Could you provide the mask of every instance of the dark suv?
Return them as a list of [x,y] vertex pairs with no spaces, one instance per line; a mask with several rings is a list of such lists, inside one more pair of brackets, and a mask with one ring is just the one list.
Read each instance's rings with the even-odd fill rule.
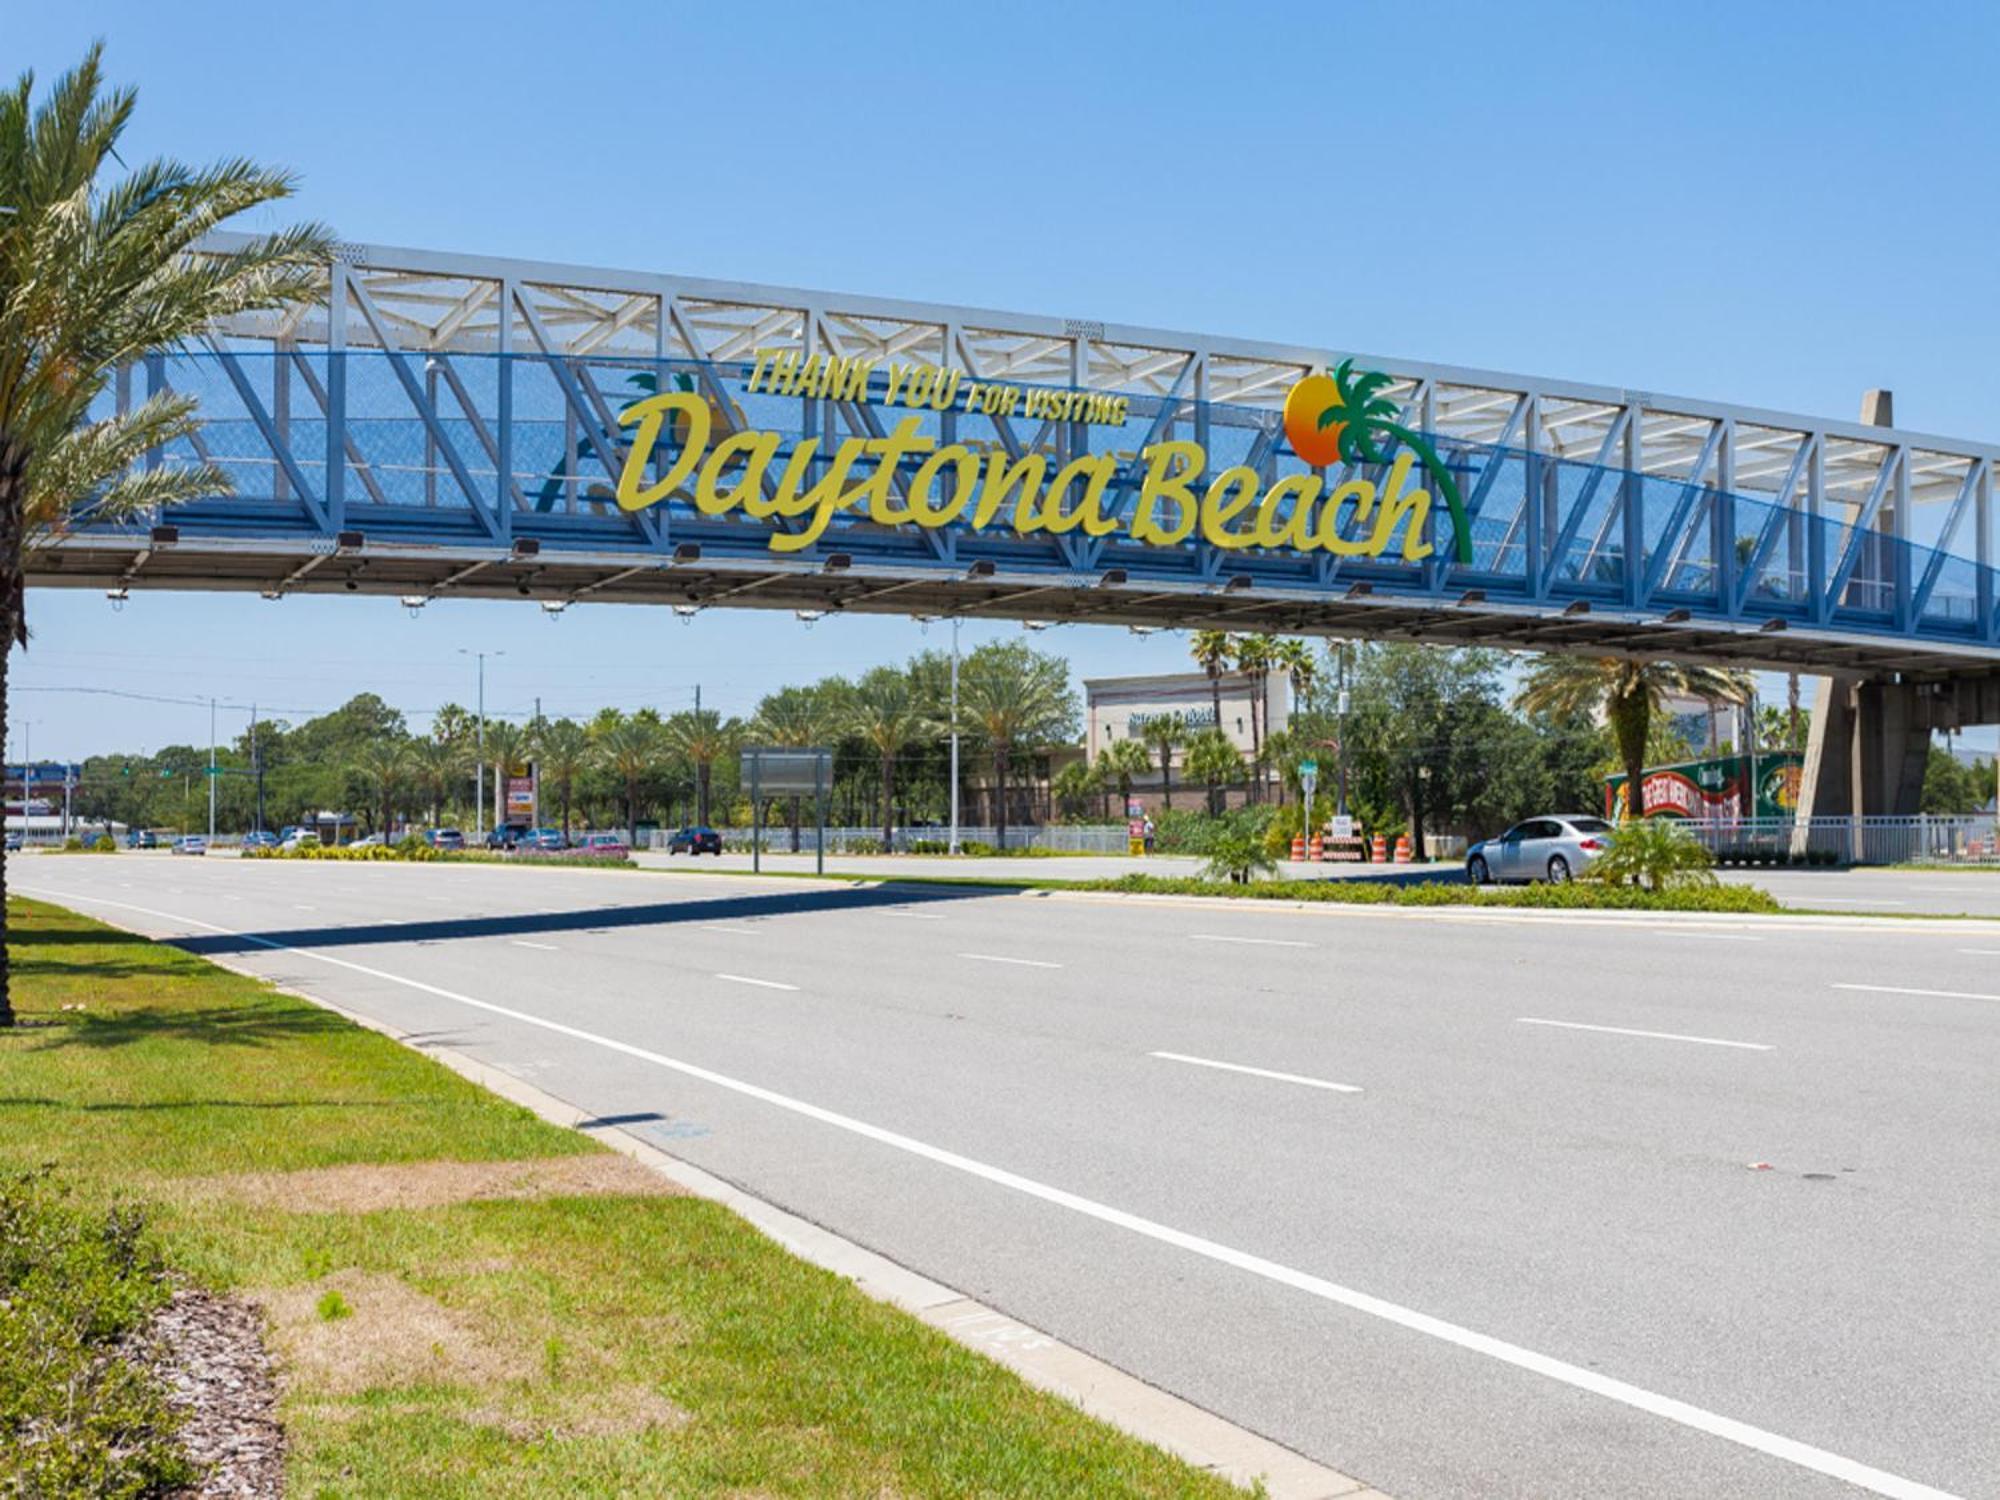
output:
[[487,836],[486,847],[491,850],[514,851],[529,834],[529,830],[525,825],[505,824],[492,830]]
[[706,853],[720,856],[723,851],[721,834],[712,828],[703,826],[683,828],[670,835],[667,844],[667,851],[670,855],[685,852],[691,855]]

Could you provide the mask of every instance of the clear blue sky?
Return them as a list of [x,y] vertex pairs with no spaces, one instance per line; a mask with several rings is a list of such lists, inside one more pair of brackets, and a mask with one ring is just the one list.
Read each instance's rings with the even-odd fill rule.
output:
[[[816,286],[1286,340],[1850,417],[1865,387],[1893,387],[1902,426],[1994,439],[1999,117],[1975,77],[2000,38],[2000,9],[1988,4],[1601,4],[916,6],[351,3],[332,5],[0,0],[0,72],[59,72],[101,35],[112,75],[142,90],[128,157],[249,155],[302,174],[295,215],[322,218],[348,239]],[[467,647],[507,652],[488,667],[489,707],[684,706],[699,679],[707,702],[742,713],[771,687],[937,645],[911,622],[709,613],[685,627],[663,611],[579,607],[553,625],[530,607],[458,602],[409,618],[392,601],[141,594],[115,615],[100,595],[38,592],[29,602],[36,643],[14,661],[15,722],[30,721],[38,758],[205,738],[208,713],[45,689],[91,687],[320,709],[371,686],[412,712],[473,694]],[[1040,637],[1084,675],[1181,668],[1185,640],[1069,627]]]

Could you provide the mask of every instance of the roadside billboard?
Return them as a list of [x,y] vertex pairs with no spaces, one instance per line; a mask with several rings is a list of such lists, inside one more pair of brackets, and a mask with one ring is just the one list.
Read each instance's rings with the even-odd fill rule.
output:
[[[1802,751],[1759,751],[1755,756],[1755,811],[1745,804],[1753,756],[1733,755],[1647,768],[1641,781],[1642,807],[1645,816],[1671,816],[1704,821],[1741,818],[1785,819],[1795,816],[1804,759]],[[1626,777],[1622,773],[1606,779],[1604,802],[1606,817],[1617,818],[1623,806]]]

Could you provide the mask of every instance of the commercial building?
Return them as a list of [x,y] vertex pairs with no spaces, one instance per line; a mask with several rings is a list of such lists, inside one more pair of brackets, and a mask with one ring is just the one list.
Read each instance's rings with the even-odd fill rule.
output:
[[[1283,669],[1273,668],[1260,679],[1247,672],[1230,671],[1213,680],[1206,672],[1086,679],[1086,752],[1093,763],[1111,746],[1130,739],[1145,742],[1148,723],[1163,716],[1179,716],[1190,735],[1218,727],[1245,759],[1245,779],[1223,791],[1228,805],[1237,806],[1250,799],[1253,789],[1249,768],[1258,748],[1273,730],[1284,731],[1290,720],[1290,681]],[[1134,779],[1133,796],[1150,811],[1166,805],[1167,790],[1154,749],[1152,770]],[[1172,751],[1173,791],[1188,790],[1183,807],[1199,806],[1200,787],[1188,785],[1185,776],[1186,748]],[[1267,782],[1275,785],[1276,771],[1266,767]]]

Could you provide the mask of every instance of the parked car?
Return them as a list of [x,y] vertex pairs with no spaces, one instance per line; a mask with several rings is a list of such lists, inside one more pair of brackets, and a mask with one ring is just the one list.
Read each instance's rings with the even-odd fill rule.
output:
[[1497,838],[1473,844],[1467,854],[1467,878],[1474,884],[1515,881],[1563,883],[1584,872],[1588,865],[1608,849],[1612,825],[1603,818],[1578,815],[1555,815],[1524,820]]
[[428,831],[425,835],[426,841],[439,851],[450,852],[463,851],[466,847],[466,840],[462,831],[456,828],[442,828]]
[[189,834],[176,838],[172,846],[172,852],[177,855],[203,856],[208,852],[208,844],[205,836]]
[[486,836],[486,847],[490,850],[513,851],[529,831],[524,825],[504,824],[495,828]]
[[552,827],[540,827],[527,830],[519,841],[521,846],[537,850],[559,851],[567,847],[568,842],[560,828]]
[[375,832],[354,841],[354,847],[371,847],[384,846],[390,842],[387,836],[380,832]]
[[671,834],[667,842],[667,851],[670,855],[685,852],[693,856],[708,853],[720,856],[723,851],[722,838],[719,832],[707,826],[694,826],[680,829]]
[[244,835],[242,841],[242,849],[249,850],[276,849],[281,843],[278,835],[268,830],[258,830]]
[[625,836],[617,833],[591,833],[583,835],[574,842],[572,847],[586,854],[602,856],[630,856],[630,846]]
[[280,842],[280,849],[287,851],[293,851],[304,848],[319,846],[321,841],[318,834],[315,830],[295,827],[290,829]]
[[4,837],[4,847],[7,853],[21,851],[24,846],[24,834],[19,830],[8,830]]
[[160,837],[155,831],[147,829],[133,829],[128,831],[127,848],[150,849],[160,847]]

